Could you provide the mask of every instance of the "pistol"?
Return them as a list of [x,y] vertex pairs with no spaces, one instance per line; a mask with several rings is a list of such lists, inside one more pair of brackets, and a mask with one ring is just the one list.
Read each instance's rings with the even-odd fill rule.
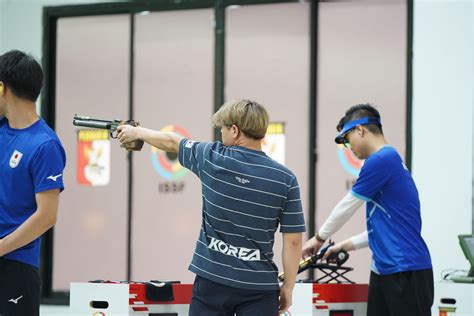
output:
[[[332,240],[326,246],[322,247],[318,253],[304,259],[300,261],[297,274],[298,274],[308,269],[316,264],[318,260],[322,259],[327,251],[329,247],[333,246],[335,244]],[[327,259],[328,261],[335,262],[339,266],[346,262],[349,257],[348,253],[344,250],[342,250],[337,253],[331,254]],[[282,282],[284,281],[284,272],[281,272],[278,276],[279,281]]]
[[[76,114],[73,119],[73,125],[81,127],[84,127],[100,129],[105,129],[109,130],[110,137],[116,140],[117,136],[117,127],[123,125],[140,126],[139,123],[133,120],[129,120],[125,121],[121,120],[108,120],[96,119],[88,117],[83,116],[79,116]],[[130,143],[122,144],[121,143],[121,147],[129,151],[140,151],[142,148],[144,143],[143,140],[136,140]]]

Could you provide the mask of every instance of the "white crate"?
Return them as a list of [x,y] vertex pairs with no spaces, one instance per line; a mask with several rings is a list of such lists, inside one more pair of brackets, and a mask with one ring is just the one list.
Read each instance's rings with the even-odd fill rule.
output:
[[[71,283],[70,292],[70,316],[129,316],[129,284],[115,284],[93,283]],[[108,308],[93,308],[94,302],[108,302]]]

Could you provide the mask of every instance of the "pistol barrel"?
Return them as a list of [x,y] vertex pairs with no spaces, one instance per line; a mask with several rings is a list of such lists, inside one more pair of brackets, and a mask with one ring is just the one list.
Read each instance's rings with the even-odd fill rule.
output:
[[111,128],[113,124],[112,122],[99,121],[93,120],[89,120],[85,121],[80,119],[74,119],[73,121],[73,125],[83,127],[95,128],[102,129],[111,129]]

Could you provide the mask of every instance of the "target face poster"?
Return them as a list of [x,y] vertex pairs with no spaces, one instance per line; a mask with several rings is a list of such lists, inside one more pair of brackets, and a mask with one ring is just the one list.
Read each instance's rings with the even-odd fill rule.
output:
[[[179,162],[177,153],[171,153],[163,151],[155,147],[151,146],[151,159],[154,169],[160,177],[170,181],[176,181],[180,179],[185,176],[189,172]],[[190,134],[182,127],[175,125],[168,125],[164,127],[159,131],[166,132],[173,132],[178,134],[188,139],[191,138]]]
[[78,132],[77,155],[77,181],[80,185],[91,186],[104,186],[109,184],[110,180],[110,166],[111,162],[110,151],[110,142],[109,135],[107,130],[79,130]]
[[285,157],[286,149],[286,145],[285,126],[283,122],[274,122],[269,124],[265,138],[262,141],[262,150],[271,158],[283,165],[285,165],[286,160]]
[[356,157],[353,152],[349,148],[345,148],[342,144],[337,144],[338,150],[338,157],[340,164],[347,173],[356,178],[358,177],[365,160],[361,160]]

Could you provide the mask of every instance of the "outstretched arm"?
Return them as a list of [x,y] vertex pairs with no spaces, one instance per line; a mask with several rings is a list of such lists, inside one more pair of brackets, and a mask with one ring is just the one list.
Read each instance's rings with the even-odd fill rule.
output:
[[178,153],[179,149],[179,144],[183,137],[175,133],[171,132],[165,132],[157,131],[141,127],[135,127],[128,125],[122,125],[117,128],[118,134],[117,139],[123,144],[131,142],[137,139],[140,139],[153,146],[159,149],[169,152]]

